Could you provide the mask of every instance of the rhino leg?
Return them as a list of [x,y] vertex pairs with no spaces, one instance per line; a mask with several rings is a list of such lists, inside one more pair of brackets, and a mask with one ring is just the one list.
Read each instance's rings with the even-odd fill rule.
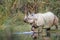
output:
[[47,37],[50,37],[50,30],[52,29],[48,28],[46,29]]

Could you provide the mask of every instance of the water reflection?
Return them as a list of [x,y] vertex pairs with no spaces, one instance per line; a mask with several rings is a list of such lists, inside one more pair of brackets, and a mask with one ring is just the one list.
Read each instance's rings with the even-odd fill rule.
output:
[[[33,32],[29,32],[28,31],[28,36],[27,33],[26,35],[27,31],[26,33],[24,31],[25,34],[13,34],[14,38],[13,36],[13,40],[17,39],[20,40],[26,40],[24,39],[29,40],[60,40],[60,33],[56,32],[48,32],[48,34],[51,34],[47,36],[42,36],[41,33],[38,39],[32,39],[31,34],[29,34]],[[24,37],[24,38],[23,39],[23,37]]]
[[60,40],[60,33],[56,32],[47,32],[47,35],[46,36],[42,36],[42,34],[40,34],[38,38],[33,40]]

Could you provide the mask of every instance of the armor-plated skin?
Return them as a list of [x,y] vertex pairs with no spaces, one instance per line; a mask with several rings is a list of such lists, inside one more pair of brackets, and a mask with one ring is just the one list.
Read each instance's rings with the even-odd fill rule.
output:
[[36,22],[34,23],[38,26],[43,26],[44,24],[44,28],[48,28],[52,26],[53,25],[58,25],[58,20],[57,16],[56,16],[51,12],[47,12],[45,13],[41,14],[43,13],[36,13],[38,14],[31,13],[33,14],[28,13],[28,16],[25,16],[24,20],[29,23],[31,23]]
[[[46,28],[46,31],[49,31],[52,26],[55,25],[56,29],[58,29],[58,25],[59,23],[58,22],[59,22],[58,17],[51,12],[46,12],[46,13],[37,13],[37,14],[34,14],[34,13],[28,13],[28,15],[27,16],[25,15],[25,17],[24,20],[25,22],[30,23],[32,27],[31,30],[35,33],[33,34],[33,38],[36,38],[37,36],[39,36],[39,32],[42,32],[42,35],[44,32]],[[38,28],[38,33],[36,33],[37,31],[36,30]],[[47,30],[48,29],[48,30]],[[43,30],[43,31],[42,30]],[[46,33],[46,32],[45,33]],[[47,32],[48,33],[48,32]],[[38,35],[37,35],[38,34]],[[50,34],[49,35],[50,35]]]

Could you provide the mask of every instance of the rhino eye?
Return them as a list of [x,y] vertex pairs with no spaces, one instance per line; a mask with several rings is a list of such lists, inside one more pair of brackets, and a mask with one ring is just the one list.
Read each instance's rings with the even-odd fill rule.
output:
[[33,16],[33,15],[32,14],[32,16]]

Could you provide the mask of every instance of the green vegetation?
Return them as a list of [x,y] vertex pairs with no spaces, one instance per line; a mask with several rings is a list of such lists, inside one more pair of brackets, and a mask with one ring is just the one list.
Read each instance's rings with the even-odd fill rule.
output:
[[[31,0],[0,0],[0,40],[31,40],[31,38],[32,40],[31,35],[15,35],[12,33],[19,32],[30,31],[31,29],[29,28],[31,28],[29,24],[23,22],[24,14],[25,13],[21,11],[23,10],[20,10],[23,5],[29,3],[27,2],[32,3],[35,1]],[[38,12],[42,12],[51,11],[56,14],[59,18],[60,20],[60,1],[58,0],[37,0],[38,6],[39,4],[38,8]],[[43,3],[44,2],[46,3]],[[23,8],[22,7],[22,9],[23,9]]]

